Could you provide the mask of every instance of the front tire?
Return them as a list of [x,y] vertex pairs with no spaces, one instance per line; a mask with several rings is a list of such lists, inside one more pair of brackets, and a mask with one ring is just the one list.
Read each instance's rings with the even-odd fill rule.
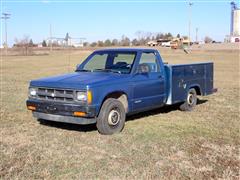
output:
[[121,132],[124,127],[125,123],[126,115],[125,109],[122,103],[118,100],[113,98],[108,98],[103,104],[100,111],[99,115],[97,119],[97,128],[100,134],[110,135],[112,134]]
[[180,105],[180,110],[185,111],[192,111],[195,106],[196,106],[197,102],[197,94],[195,89],[194,88],[190,88],[192,89],[189,89],[188,93],[187,98],[184,103]]

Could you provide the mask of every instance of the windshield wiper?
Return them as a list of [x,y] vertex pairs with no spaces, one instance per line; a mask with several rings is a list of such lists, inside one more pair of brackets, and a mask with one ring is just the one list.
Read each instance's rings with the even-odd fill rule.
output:
[[82,69],[78,69],[74,72],[90,72],[90,70]]
[[110,69],[95,69],[92,71],[99,71],[108,72],[117,73],[121,74],[121,71],[117,71]]

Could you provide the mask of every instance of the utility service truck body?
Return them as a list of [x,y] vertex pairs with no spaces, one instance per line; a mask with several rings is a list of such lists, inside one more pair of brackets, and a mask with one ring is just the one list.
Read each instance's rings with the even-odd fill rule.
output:
[[29,93],[29,98],[26,103],[29,110],[32,110],[33,116],[39,119],[77,124],[89,124],[96,123],[100,133],[105,134],[112,134],[116,132],[120,132],[124,126],[126,115],[137,113],[168,105],[179,103],[180,109],[186,111],[190,111],[197,103],[197,95],[204,96],[211,94],[217,90],[213,88],[213,63],[209,62],[190,64],[170,65],[164,64],[158,51],[154,49],[106,49],[104,50],[98,50],[92,53],[82,64],[78,65],[75,72],[63,75],[33,80],[30,82]]

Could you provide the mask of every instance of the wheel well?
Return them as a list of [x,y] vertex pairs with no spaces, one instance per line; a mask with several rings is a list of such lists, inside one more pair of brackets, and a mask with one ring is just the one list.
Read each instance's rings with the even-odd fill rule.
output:
[[103,104],[105,100],[109,98],[112,98],[117,99],[122,103],[124,107],[126,112],[128,112],[128,100],[127,95],[123,92],[119,91],[121,92],[113,92],[109,94],[104,98],[103,102]]
[[196,90],[197,95],[201,95],[201,90],[199,86],[192,86],[194,87],[190,87]]

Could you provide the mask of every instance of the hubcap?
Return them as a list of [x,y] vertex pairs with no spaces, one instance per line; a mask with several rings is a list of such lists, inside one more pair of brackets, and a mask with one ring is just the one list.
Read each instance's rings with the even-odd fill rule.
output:
[[118,123],[120,120],[120,116],[119,112],[115,110],[111,110],[108,117],[108,121],[109,125],[114,125],[118,124]]
[[189,95],[188,93],[188,99],[187,100],[189,105],[193,105],[195,101],[194,95],[190,93]]

